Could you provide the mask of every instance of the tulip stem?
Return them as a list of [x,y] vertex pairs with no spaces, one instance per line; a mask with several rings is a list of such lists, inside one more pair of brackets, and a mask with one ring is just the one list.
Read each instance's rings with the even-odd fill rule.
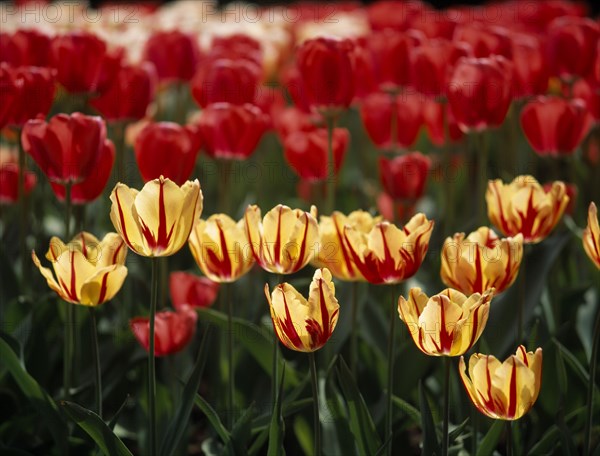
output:
[[99,345],[97,329],[96,312],[94,307],[89,307],[92,341],[92,345],[93,357],[95,362],[94,366],[95,370],[95,396],[97,413],[102,419],[102,393],[101,372],[101,368],[99,350]]
[[[64,333],[64,353],[63,376],[64,393],[67,398],[71,398],[70,393],[72,377],[72,368],[74,348],[75,316],[74,312],[76,308],[70,303],[66,303],[66,321]],[[65,242],[69,242],[71,237],[70,230],[71,212],[72,208],[71,199],[71,188],[72,184],[69,181],[65,186]]]
[[600,306],[597,310],[593,333],[593,342],[590,360],[590,367],[587,403],[587,416],[585,428],[585,435],[584,454],[592,455],[592,435],[593,411],[595,383],[597,364],[596,362],[600,343]]
[[444,377],[443,396],[444,394],[443,403],[443,421],[442,444],[442,456],[447,456],[449,447],[449,435],[448,431],[449,427],[449,390],[450,376],[451,358],[445,355],[444,360]]
[[392,456],[393,418],[393,406],[392,402],[393,394],[394,368],[394,352],[395,344],[394,340],[395,330],[395,322],[398,317],[397,305],[395,298],[394,289],[392,287],[392,296],[388,346],[388,364],[387,401],[387,408],[385,422],[385,433],[384,440],[387,441],[387,455]]
[[227,342],[228,364],[228,410],[229,426],[232,430],[234,419],[234,398],[235,382],[233,356],[233,311],[232,300],[230,294],[230,284],[223,284],[224,298],[227,304],[228,314],[228,338]]
[[505,423],[506,427],[506,456],[513,456],[513,446],[512,425],[512,421],[508,419]]
[[314,434],[314,450],[313,454],[317,456],[321,455],[321,432],[319,414],[318,385],[318,376],[317,372],[315,354],[314,352],[309,352],[309,359],[312,384],[313,404],[313,412]]
[[117,182],[126,182],[125,169],[125,150],[126,146],[125,137],[125,131],[126,125],[125,121],[117,121],[114,126],[114,131],[116,151],[116,160]]
[[148,362],[149,366],[148,373],[148,394],[149,416],[150,452],[151,456],[156,456],[157,443],[156,440],[156,422],[155,399],[156,388],[155,383],[155,318],[158,294],[158,257],[151,257],[151,297],[150,320],[150,330],[149,341]]
[[358,306],[358,282],[354,281],[351,285],[351,302],[352,310],[351,308],[352,316],[351,339],[351,358],[350,356],[351,364],[351,371],[356,381],[357,369],[358,336],[357,332],[358,330],[357,326]]
[[335,204],[335,191],[336,187],[335,164],[333,149],[333,137],[336,121],[335,114],[327,113],[325,116],[327,130],[328,144],[328,157],[327,180],[327,192],[325,210],[325,214],[329,215],[333,212]]
[[485,196],[487,184],[488,148],[487,145],[488,142],[486,136],[488,132],[481,132],[479,137],[480,141],[480,148],[477,162],[479,166],[478,174],[479,184],[479,190],[477,195],[479,208],[479,225],[482,226],[486,225],[487,219],[485,209],[486,206],[485,201]]

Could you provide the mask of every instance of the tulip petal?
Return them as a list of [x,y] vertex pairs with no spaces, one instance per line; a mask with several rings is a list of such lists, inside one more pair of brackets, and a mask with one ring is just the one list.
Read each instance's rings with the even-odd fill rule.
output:
[[130,249],[141,255],[149,256],[151,252],[142,235],[139,227],[137,217],[135,219],[133,210],[136,198],[139,192],[135,189],[129,188],[126,184],[118,183],[113,190],[110,196],[112,203],[110,215],[111,221]]
[[90,277],[86,280],[81,289],[80,304],[91,306],[96,306],[112,299],[120,289],[127,275],[127,267],[120,265],[114,265],[99,269]]
[[310,345],[311,349],[315,350],[323,346],[330,337],[338,321],[339,309],[339,304],[335,296],[335,286],[333,282],[331,273],[327,268],[316,270],[310,286],[308,301],[308,313],[306,319],[306,329],[310,336]]
[[32,252],[32,259],[35,265],[39,270],[42,275],[46,280],[49,287],[54,291],[63,299],[67,301],[72,302],[55,279],[50,269],[42,266],[37,256],[33,250]]

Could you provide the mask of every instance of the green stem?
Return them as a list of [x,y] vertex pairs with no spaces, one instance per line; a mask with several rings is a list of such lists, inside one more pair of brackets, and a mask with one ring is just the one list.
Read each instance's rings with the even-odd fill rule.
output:
[[176,92],[177,91],[176,97],[177,101],[177,115],[176,119],[181,125],[185,125],[187,118],[187,86],[183,81],[177,84]]
[[513,446],[512,425],[512,421],[508,419],[505,423],[506,427],[506,456],[513,456]]
[[118,121],[114,126],[114,130],[116,153],[116,182],[126,182],[125,167],[125,148],[126,150],[125,133],[126,123],[123,121]]
[[449,427],[449,390],[450,376],[451,358],[445,355],[444,360],[444,372],[443,409],[443,421],[442,444],[442,456],[447,456],[449,447],[449,435],[448,431]]
[[315,438],[314,439],[314,450],[313,454],[316,456],[321,456],[321,431],[319,415],[318,385],[318,376],[317,372],[315,354],[314,352],[310,352],[309,355],[310,370],[312,383],[313,405],[313,421]]
[[[273,408],[274,412],[278,393],[278,377],[279,345],[279,341],[274,325],[273,327],[273,343],[272,366],[272,400]],[[282,284],[284,278],[282,274],[278,274],[278,285]]]
[[92,339],[92,345],[93,357],[95,362],[94,366],[95,372],[95,396],[97,413],[102,419],[102,394],[101,371],[98,336],[97,330],[96,311],[95,307],[89,307],[90,318]]
[[232,300],[230,294],[230,284],[224,284],[223,291],[225,295],[225,299],[227,304],[228,318],[228,333],[227,346],[228,368],[228,372],[229,376],[228,381],[228,410],[229,426],[232,430],[234,419],[234,393],[235,387],[234,383],[235,381],[233,357],[233,309]]
[[397,305],[393,288],[392,289],[392,296],[388,346],[388,360],[387,367],[388,371],[387,394],[387,406],[385,422],[385,436],[384,440],[388,441],[387,448],[387,454],[391,456],[392,454],[393,421],[392,417],[393,413],[393,406],[392,402],[393,394],[394,368],[394,355],[395,343],[394,339],[395,333],[395,323],[398,316],[397,309]]
[[480,141],[480,148],[477,159],[478,167],[478,176],[479,188],[477,197],[478,199],[478,206],[479,224],[482,226],[487,224],[485,196],[487,185],[488,147],[486,138],[487,132],[481,132],[479,137]]
[[335,205],[335,193],[336,185],[335,166],[333,148],[333,137],[336,120],[334,114],[328,113],[325,117],[327,129],[328,143],[328,156],[327,179],[327,188],[326,197],[325,214],[330,214],[333,212]]
[[218,159],[217,163],[218,173],[218,190],[219,192],[218,197],[219,211],[226,214],[230,215],[231,196],[230,181],[233,162],[231,160],[225,159]]
[[585,433],[584,454],[592,455],[592,432],[594,396],[597,361],[596,363],[600,341],[600,306],[597,310],[596,319],[593,332],[593,343],[590,361],[589,381],[587,399],[587,413],[585,429]]
[[351,282],[351,312],[352,316],[351,339],[351,351],[350,355],[351,365],[351,371],[356,381],[357,369],[358,338],[358,328],[357,324],[358,310],[358,281]]
[[156,397],[155,374],[155,318],[158,294],[158,257],[151,257],[151,298],[150,321],[149,349],[148,354],[148,362],[149,366],[148,373],[148,390],[149,420],[150,452],[151,456],[156,456],[157,445],[156,436],[156,416],[155,401]]
[[[73,349],[74,349],[75,309],[73,305],[66,302],[66,322],[64,330],[65,345],[64,346],[63,381],[65,395],[68,399],[71,397],[70,393],[72,377]],[[71,200],[71,188],[72,184],[70,182],[65,185],[65,242],[69,243],[71,235],[70,231],[71,211],[72,207]]]
[[526,290],[526,273],[525,254],[527,249],[525,245],[522,253],[523,257],[519,270],[519,283],[518,287],[519,297],[518,301],[517,324],[517,338],[516,345],[519,345],[523,338],[524,318],[524,314]]

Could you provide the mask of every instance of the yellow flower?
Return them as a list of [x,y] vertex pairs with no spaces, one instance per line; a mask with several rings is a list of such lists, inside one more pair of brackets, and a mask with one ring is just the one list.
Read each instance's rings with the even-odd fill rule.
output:
[[368,282],[376,284],[400,282],[414,275],[420,266],[428,249],[429,242],[433,228],[434,222],[427,219],[424,214],[418,213],[401,229],[387,221],[376,223],[368,233],[363,232],[355,226],[344,226],[344,239],[348,246],[353,261],[360,272]]
[[565,184],[559,181],[554,182],[547,193],[533,176],[518,176],[509,184],[503,184],[500,179],[489,182],[486,197],[489,219],[507,236],[515,236],[520,232],[523,236],[525,243],[538,243],[548,236],[562,216],[569,201]]
[[255,258],[262,268],[270,272],[280,274],[290,274],[296,272],[305,266],[309,261],[314,252],[318,238],[318,224],[316,220],[317,211],[314,205],[309,213],[298,209],[292,209],[281,204],[269,211],[261,220],[261,211],[256,205],[249,205],[245,213],[245,226],[248,242]]
[[541,383],[542,359],[542,349],[538,348],[535,352],[526,352],[525,346],[520,345],[515,353],[502,363],[492,355],[473,354],[470,358],[467,376],[464,358],[462,356],[459,363],[460,376],[471,400],[480,412],[493,419],[514,420],[519,419],[531,409],[539,394]]
[[499,239],[495,232],[487,227],[481,227],[476,231],[469,234],[466,238],[464,233],[456,233],[452,238],[448,237],[444,243],[441,258],[441,278],[445,284],[468,295],[475,293],[482,293],[488,289],[495,288],[497,295],[507,289],[516,279],[522,259],[523,247],[523,236],[519,233],[513,238]]
[[214,214],[206,220],[200,220],[193,229],[188,242],[191,251],[199,267],[208,278],[216,282],[233,282],[249,271],[254,263],[254,258],[246,240],[244,220],[241,220],[237,223],[225,214]]
[[591,202],[588,211],[588,222],[587,226],[583,232],[583,246],[585,251],[591,260],[593,261],[597,268],[600,268],[600,229],[597,212],[597,208],[594,202]]
[[121,235],[128,246],[137,254],[148,257],[158,257],[174,255],[187,241],[194,224],[197,222],[202,210],[203,197],[198,180],[186,182],[180,187],[169,179],[162,176],[145,184],[141,191],[133,189],[122,183],[118,183],[113,190],[110,197],[112,204],[110,216],[114,226]]
[[344,237],[344,230],[345,226],[350,226],[362,233],[366,234],[371,231],[375,224],[381,222],[381,217],[374,217],[366,211],[358,210],[351,213],[347,216],[337,211],[333,212],[332,216],[321,216],[319,224],[319,242],[318,255],[312,263],[317,267],[327,267],[336,278],[349,281],[366,280],[353,261],[349,247]]
[[339,311],[339,305],[335,295],[335,287],[332,281],[332,275],[328,269],[324,268],[315,270],[307,301],[294,287],[287,283],[279,284],[270,295],[268,283],[265,287],[265,294],[269,303],[272,321],[277,335],[281,342],[289,349],[302,352],[312,352],[321,348],[331,336],[337,324]]
[[109,233],[100,241],[90,233],[82,232],[76,236],[69,244],[65,244],[57,237],[52,237],[46,257],[52,264],[56,278],[50,269],[42,266],[36,254],[32,251],[33,262],[47,281],[48,286],[67,302],[88,306],[96,306],[113,298],[120,289],[127,275],[127,269],[124,265],[127,250],[121,237],[116,233]]
[[399,297],[398,310],[400,317],[405,323],[417,347],[424,353],[431,356],[455,356],[462,355],[472,347],[481,335],[487,323],[490,303],[493,296],[494,290],[487,290],[483,295],[476,293],[468,297],[453,289],[446,289],[430,298],[418,288],[411,288],[408,301],[403,296]]

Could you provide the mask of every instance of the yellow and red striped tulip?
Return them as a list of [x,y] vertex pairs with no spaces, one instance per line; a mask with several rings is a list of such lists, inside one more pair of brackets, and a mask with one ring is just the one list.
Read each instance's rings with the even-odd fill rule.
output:
[[588,256],[596,266],[596,267],[600,269],[600,228],[598,219],[597,208],[594,202],[591,202],[588,210],[588,223],[583,232],[583,247]]
[[330,271],[326,267],[315,271],[309,290],[308,301],[293,286],[287,283],[278,284],[271,294],[267,283],[265,287],[265,294],[269,303],[271,315],[275,331],[280,341],[289,349],[302,352],[313,352],[321,348],[330,338],[337,324],[339,311],[339,305],[335,295],[335,288]]
[[67,245],[57,237],[52,238],[45,258],[52,262],[54,276],[50,269],[42,266],[36,254],[32,250],[32,260],[42,275],[46,279],[48,286],[67,302],[88,306],[97,306],[113,298],[120,289],[127,275],[127,269],[124,265],[127,250],[121,237],[116,233],[109,233],[100,241],[90,233],[82,232],[77,235]]
[[146,182],[141,191],[133,189],[122,183],[118,183],[113,190],[110,197],[112,204],[110,217],[115,229],[119,232],[130,249],[141,256],[152,257],[170,256],[180,250],[187,241],[194,225],[197,221],[202,211],[203,196],[198,180],[185,182],[181,187],[169,179],[162,177]]
[[296,272],[307,265],[317,246],[318,236],[318,224],[316,219],[317,213],[316,207],[312,206],[310,212],[306,212],[299,209],[292,209],[287,206],[279,204],[261,219],[261,210],[255,205],[249,205],[245,213],[245,226],[247,238],[255,258],[261,267],[269,272],[280,274],[290,274]]
[[535,353],[526,351],[525,347],[521,345],[517,350],[515,355],[511,355],[502,363],[492,355],[474,354],[470,357],[467,376],[464,358],[460,358],[459,367],[460,376],[472,402],[480,412],[493,419],[514,420],[519,419],[530,410],[537,398],[540,390],[542,369],[542,349],[538,347]]
[[423,213],[418,213],[401,229],[387,221],[376,223],[368,233],[363,232],[355,227],[346,225],[344,229],[344,239],[348,246],[352,259],[360,272],[368,282],[376,284],[388,283],[398,283],[414,275],[420,266],[428,249],[430,239],[434,224]]
[[482,294],[476,293],[468,297],[458,291],[449,288],[444,290],[436,295],[429,297],[419,288],[410,288],[408,301],[401,295],[398,304],[399,317],[404,321],[417,347],[424,353],[431,356],[458,356],[463,354],[473,346],[482,334],[488,319],[490,303],[494,292],[493,288]]
[[233,282],[250,270],[254,263],[254,258],[252,252],[248,247],[245,231],[244,219],[237,223],[225,214],[214,214],[206,220],[200,220],[192,230],[188,243],[194,259],[204,274],[210,279],[216,282]]
[[319,224],[319,244],[318,254],[312,264],[316,267],[327,267],[336,278],[348,281],[365,281],[364,277],[357,267],[354,262],[347,242],[344,238],[344,227],[350,226],[362,233],[368,233],[375,225],[381,221],[381,217],[373,217],[369,212],[358,210],[351,213],[347,216],[340,212],[336,211],[330,216],[321,216]]
[[494,288],[497,295],[513,284],[517,276],[523,255],[523,237],[520,233],[513,237],[499,239],[496,233],[488,227],[481,227],[476,231],[471,233],[465,238],[465,233],[457,233],[452,237],[448,237],[444,243],[441,258],[441,278],[445,284],[468,295],[475,293],[482,293],[488,289]]
[[500,179],[489,181],[486,196],[489,220],[506,236],[515,236],[520,232],[523,236],[525,243],[538,243],[547,237],[561,218],[569,202],[569,198],[565,184],[559,181],[554,181],[547,193],[534,177],[526,175],[516,177],[510,184],[504,184]]

